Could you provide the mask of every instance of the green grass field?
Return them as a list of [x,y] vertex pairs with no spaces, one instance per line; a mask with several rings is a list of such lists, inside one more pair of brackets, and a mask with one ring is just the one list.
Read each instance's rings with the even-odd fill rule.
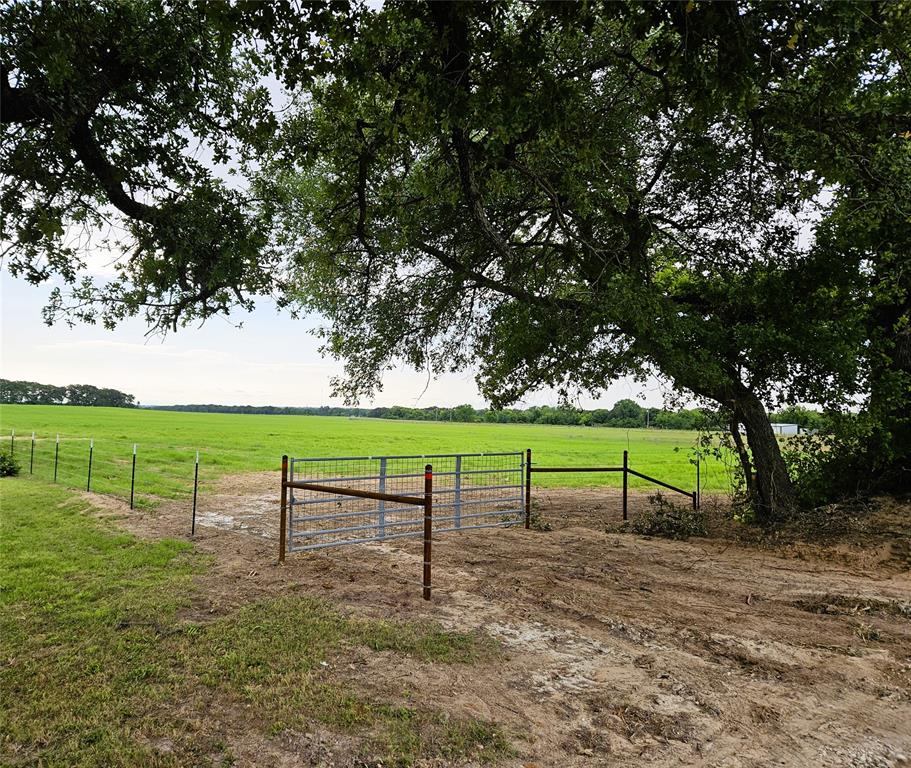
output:
[[239,721],[219,712],[243,711],[242,729],[266,738],[288,731],[299,733],[321,724],[358,741],[365,765],[409,766],[419,759],[447,758],[492,760],[512,753],[508,742],[496,727],[482,720],[448,720],[428,702],[390,700],[366,693],[354,683],[332,677],[323,666],[356,649],[365,654],[378,652],[422,664],[468,665],[496,657],[500,650],[486,637],[447,632],[431,622],[398,622],[341,614],[321,600],[291,594],[246,605],[227,614],[196,620],[181,619],[179,613],[199,591],[197,577],[210,567],[209,559],[181,540],[141,541],[93,515],[91,504],[67,490],[28,478],[2,478],[0,484],[3,508],[0,524],[0,765],[111,767],[231,766],[239,764],[219,735],[237,731]]
[[[620,465],[624,448],[630,452],[630,467],[688,490],[695,488],[696,480],[690,453],[697,435],[685,431],[518,425],[417,422],[331,417],[214,414],[61,406],[3,405],[0,410],[0,447],[8,448],[11,429],[16,431],[15,453],[25,472],[29,472],[31,432],[37,432],[33,474],[50,480],[53,476],[55,437],[59,432],[58,483],[85,487],[90,437],[94,440],[92,490],[120,494],[129,493],[132,444],[137,443],[137,500],[148,504],[153,497],[184,498],[192,486],[194,451],[200,451],[200,476],[204,489],[224,474],[269,470],[279,471],[281,456],[357,456],[533,450],[533,463],[543,466],[589,466]],[[535,476],[536,486],[575,487],[599,485],[620,486],[619,474],[560,474]],[[728,488],[724,467],[709,460],[703,467],[703,489],[709,492]],[[631,487],[654,487],[633,477]]]

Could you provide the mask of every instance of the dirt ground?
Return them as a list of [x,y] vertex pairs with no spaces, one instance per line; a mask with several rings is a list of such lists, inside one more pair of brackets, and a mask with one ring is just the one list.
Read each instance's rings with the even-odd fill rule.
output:
[[[429,604],[419,598],[419,542],[351,546],[315,554],[290,554],[282,567],[277,564],[278,503],[274,473],[232,477],[201,501],[195,545],[214,558],[191,612],[195,617],[216,616],[247,602],[291,593],[317,595],[351,613],[397,619],[431,619],[454,631],[481,630],[497,638],[506,650],[497,663],[473,667],[420,664],[390,654],[359,650],[327,673],[355,680],[366,694],[414,702],[417,690],[425,692],[434,707],[458,716],[476,716],[500,724],[518,752],[507,766],[844,766],[867,767],[911,766],[911,518],[907,506],[893,508],[861,537],[811,543],[787,536],[751,541],[719,521],[712,538],[671,541],[618,532],[619,494],[606,489],[536,491],[536,507],[553,530],[494,529],[442,535],[434,543],[434,596]],[[347,739],[322,731],[258,736],[213,717],[213,728],[225,727],[223,736],[242,765],[346,765]],[[190,519],[185,504],[132,513],[113,500],[100,500],[125,527],[147,537],[188,536]],[[647,504],[644,493],[633,499],[633,515]]]

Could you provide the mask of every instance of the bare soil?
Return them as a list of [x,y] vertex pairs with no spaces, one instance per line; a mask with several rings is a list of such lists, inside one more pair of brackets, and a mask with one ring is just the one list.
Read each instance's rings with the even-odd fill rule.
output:
[[[282,567],[277,562],[278,497],[274,473],[232,477],[201,499],[195,542],[213,560],[189,612],[195,619],[221,615],[244,603],[291,593],[317,595],[353,614],[435,621],[452,630],[487,632],[505,647],[497,662],[473,666],[420,664],[391,654],[357,649],[330,673],[356,683],[366,695],[428,705],[458,717],[475,716],[498,723],[513,742],[518,757],[503,762],[510,766],[822,766],[882,767],[911,765],[911,516],[908,505],[880,504],[855,531],[810,542],[793,531],[757,532],[726,521],[720,504],[712,504],[712,537],[684,542],[639,537],[619,530],[619,493],[600,489],[536,491],[536,508],[553,530],[492,529],[445,535],[434,541],[434,593],[432,602],[421,601],[419,542],[351,546],[315,554],[290,554]],[[226,715],[211,722],[244,765],[346,765],[350,737],[321,732],[267,736]],[[128,512],[120,502],[92,496],[127,528],[145,537],[189,536],[190,514],[186,505],[166,504],[154,510]],[[646,507],[646,494],[633,496],[632,515]]]

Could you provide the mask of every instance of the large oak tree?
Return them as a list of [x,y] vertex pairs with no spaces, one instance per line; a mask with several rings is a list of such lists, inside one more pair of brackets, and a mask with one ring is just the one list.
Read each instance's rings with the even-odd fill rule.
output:
[[[798,52],[802,26],[821,19],[819,9],[771,5],[635,4],[610,6],[389,4],[361,24],[358,36],[333,43],[334,76],[321,82],[287,130],[288,150],[277,157],[269,179],[288,202],[287,245],[296,258],[302,300],[328,317],[327,349],[348,362],[348,376],[339,386],[354,399],[378,387],[383,371],[398,360],[436,370],[478,368],[481,388],[494,404],[503,405],[542,385],[597,391],[616,376],[655,369],[679,387],[728,409],[735,434],[743,423],[750,449],[747,470],[760,511],[784,514],[795,506],[791,483],[768,420],[767,404],[810,400],[839,408],[863,386],[863,253],[836,250],[808,239],[805,218],[819,214],[821,184],[784,150],[771,150],[761,117],[785,86],[795,87],[826,51]],[[779,141],[788,135],[784,124],[774,124]]]
[[[794,505],[792,487],[766,414],[769,406],[808,399],[838,409],[867,396],[883,472],[908,460],[908,141],[907,14],[896,4],[637,2],[604,5],[497,3],[386,3],[382,6],[259,4],[78,3],[4,6],[2,64],[2,234],[8,267],[36,282],[60,276],[70,288],[54,292],[47,314],[109,323],[143,311],[152,326],[168,327],[251,304],[258,293],[296,301],[327,316],[327,351],[346,359],[348,374],[339,389],[354,399],[379,387],[383,371],[401,361],[435,370],[474,368],[490,401],[506,405],[538,385],[597,391],[618,375],[652,370],[729,412],[735,436],[743,423],[750,451],[742,453],[760,511],[786,514]],[[87,278],[74,232],[113,249],[119,278],[101,286]],[[295,105],[278,113],[262,79],[269,74],[282,80]]]

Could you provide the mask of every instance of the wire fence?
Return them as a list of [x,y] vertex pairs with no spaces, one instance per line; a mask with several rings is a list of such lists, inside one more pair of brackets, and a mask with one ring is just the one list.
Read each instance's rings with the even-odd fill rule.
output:
[[214,467],[207,467],[203,455],[193,448],[151,443],[136,443],[125,437],[97,439],[87,437],[37,433],[17,434],[13,432],[4,441],[2,449],[9,452],[20,467],[21,472],[62,486],[116,496],[130,501],[131,508],[148,506],[161,499],[194,501],[200,483],[207,484],[216,479]]
[[[530,518],[531,473],[580,472],[595,475],[617,473],[623,485],[622,519],[627,519],[627,490],[637,486],[663,487],[690,497],[694,508],[699,508],[705,476],[700,460],[694,467],[695,491],[678,487],[628,467],[625,450],[622,467],[543,467],[533,462],[530,451],[518,452],[289,459],[290,480],[392,495],[419,495],[426,463],[432,463],[436,480],[433,491],[433,533],[514,525]],[[195,533],[198,496],[205,506],[199,522],[257,530],[270,537],[279,519],[271,514],[278,499],[244,507],[243,514],[213,512],[213,505],[224,504],[218,482],[227,469],[225,453],[233,449],[228,445],[202,454],[193,446],[159,442],[134,442],[126,435],[96,439],[90,437],[14,431],[0,439],[0,450],[11,452],[23,472],[67,487],[121,497],[133,507],[149,507],[164,499],[187,503],[188,528]],[[381,499],[369,499],[291,488],[287,517],[282,517],[288,528],[287,552],[336,546],[347,543],[417,538],[422,535],[422,512],[417,506]]]

